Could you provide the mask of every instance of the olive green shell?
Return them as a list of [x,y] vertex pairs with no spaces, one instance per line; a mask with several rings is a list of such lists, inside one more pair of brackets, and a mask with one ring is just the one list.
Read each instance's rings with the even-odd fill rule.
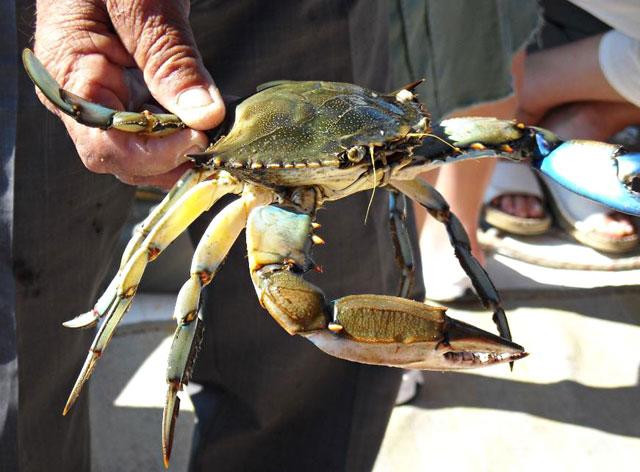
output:
[[291,168],[350,165],[345,153],[347,149],[357,146],[393,147],[391,143],[405,141],[407,133],[417,130],[421,121],[424,127],[426,112],[416,99],[400,101],[393,95],[384,95],[352,84],[315,81],[296,82],[292,81],[281,81],[266,84],[258,88],[258,92],[245,100],[236,108],[234,124],[230,132],[209,147],[205,154],[209,156],[208,165],[232,169]]

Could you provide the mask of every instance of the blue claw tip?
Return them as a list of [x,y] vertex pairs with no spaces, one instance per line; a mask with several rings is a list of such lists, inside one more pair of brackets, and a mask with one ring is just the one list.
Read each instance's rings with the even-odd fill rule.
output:
[[534,161],[533,165],[541,172],[568,189],[578,194],[614,209],[631,215],[640,216],[640,153],[628,153],[620,150],[619,146],[592,141],[572,140],[563,143],[551,151],[544,158]]

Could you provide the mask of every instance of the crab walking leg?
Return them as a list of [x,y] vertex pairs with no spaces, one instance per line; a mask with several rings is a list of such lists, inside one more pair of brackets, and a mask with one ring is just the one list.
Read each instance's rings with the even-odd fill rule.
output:
[[81,371],[73,387],[63,411],[65,415],[78,397],[83,386],[93,372],[98,359],[108,344],[116,328],[129,306],[148,262],[154,259],[202,213],[211,207],[219,198],[228,193],[240,193],[241,186],[236,179],[225,172],[221,172],[216,179],[207,180],[197,185],[185,194],[167,211],[118,275],[115,296],[105,314],[105,318],[90,348],[89,353]]
[[406,224],[406,213],[407,209],[405,196],[395,191],[389,190],[389,218],[390,230],[397,263],[401,271],[401,278],[398,296],[402,298],[407,297],[413,285],[415,276],[415,261],[413,251]]
[[444,313],[446,309],[396,297],[377,295],[353,295],[327,303],[323,291],[301,278],[301,273],[310,267],[309,251],[311,244],[311,219],[308,215],[272,206],[258,207],[251,212],[247,224],[247,241],[251,276],[260,302],[277,322],[290,334],[302,335],[328,354],[341,358],[363,363],[420,369],[449,370],[478,367],[503,362],[511,362],[527,355],[522,347],[510,341],[448,317]]
[[161,136],[170,134],[181,129],[185,129],[186,125],[174,114],[153,114],[147,111],[139,112],[129,112],[119,111],[90,102],[76,95],[61,88],[36,57],[30,49],[23,49],[22,58],[25,69],[31,80],[57,109],[70,116],[83,125],[105,129],[115,128],[122,131],[157,136]]
[[175,424],[179,411],[180,400],[176,393],[188,384],[202,337],[203,327],[202,320],[198,308],[202,288],[211,282],[246,223],[248,214],[254,207],[271,202],[272,194],[266,190],[251,186],[247,186],[241,198],[231,203],[215,216],[198,244],[193,257],[189,278],[180,289],[177,300],[174,315],[178,325],[175,332],[169,356],[167,374],[168,389],[163,413],[162,436],[162,447],[164,463],[167,468],[171,452]]
[[192,168],[185,172],[165,196],[161,202],[152,209],[147,217],[140,224],[135,227],[133,236],[129,241],[122,255],[120,265],[121,270],[131,257],[131,256],[140,246],[144,240],[173,205],[187,192],[196,185],[214,174],[216,172],[207,168]]
[[474,287],[484,306],[493,310],[493,319],[502,337],[511,340],[511,335],[507,319],[498,293],[484,268],[472,255],[469,241],[466,231],[456,216],[449,210],[449,206],[437,190],[423,181],[418,179],[408,181],[392,180],[391,185],[426,208],[431,215],[445,225],[447,231],[456,256],[465,272],[471,280]]
[[149,234],[158,224],[161,219],[182,196],[193,187],[213,174],[213,171],[203,168],[198,169],[188,169],[159,204],[154,207],[144,221],[135,227],[134,232],[125,249],[121,258],[118,274],[112,280],[91,310],[63,323],[66,328],[89,328],[95,326],[99,319],[107,313],[109,308],[116,300],[118,287],[122,273],[132,256],[140,247]]

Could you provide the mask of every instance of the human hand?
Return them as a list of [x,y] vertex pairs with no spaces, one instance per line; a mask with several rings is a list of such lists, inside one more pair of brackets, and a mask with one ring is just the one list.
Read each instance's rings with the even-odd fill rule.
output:
[[36,55],[62,87],[88,100],[119,110],[142,110],[152,96],[163,107],[179,116],[191,129],[183,130],[161,138],[140,136],[115,130],[106,131],[81,125],[55,109],[40,94],[40,99],[63,120],[85,166],[95,173],[110,173],[126,183],[170,187],[189,165],[186,153],[203,150],[208,144],[208,138],[200,130],[212,129],[224,118],[224,104],[211,76],[205,69],[195,43],[188,20],[189,0],[38,0],[34,51]]

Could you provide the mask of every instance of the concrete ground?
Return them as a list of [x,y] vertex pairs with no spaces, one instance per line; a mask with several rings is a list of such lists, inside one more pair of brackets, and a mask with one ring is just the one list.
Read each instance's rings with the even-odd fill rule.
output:
[[[502,293],[515,340],[526,347],[531,356],[517,363],[512,373],[505,365],[462,373],[425,372],[425,384],[414,402],[395,408],[374,472],[415,470],[510,471],[570,471],[635,470],[640,462],[640,388],[638,379],[640,359],[640,269],[613,272],[548,269],[496,255],[490,258],[488,270]],[[173,324],[166,320],[170,315],[175,295],[139,295],[128,319],[129,323],[119,330],[91,381],[93,461],[95,471],[163,470],[160,449],[161,410],[165,392],[164,366]],[[170,470],[185,471],[194,421],[193,411],[184,394]],[[493,331],[490,316],[467,305],[456,305],[449,309],[449,314]],[[591,255],[570,243],[558,238],[553,246],[562,246],[561,251],[576,251],[580,260]]]

